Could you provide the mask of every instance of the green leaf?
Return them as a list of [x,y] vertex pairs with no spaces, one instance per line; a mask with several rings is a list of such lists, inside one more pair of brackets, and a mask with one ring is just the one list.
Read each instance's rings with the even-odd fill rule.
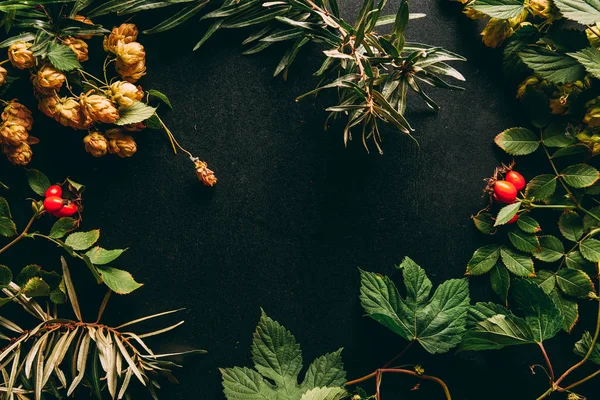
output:
[[577,144],[559,149],[550,156],[554,159],[562,157],[568,157],[575,158],[583,160],[588,158],[590,154],[590,148],[583,144]]
[[531,217],[527,215],[521,215],[517,221],[517,226],[523,231],[527,233],[536,233],[542,230],[539,224],[536,220]]
[[348,394],[346,390],[338,387],[334,388],[315,388],[308,391],[302,395],[301,400],[341,400],[345,398]]
[[540,247],[539,251],[533,253],[533,256],[537,259],[541,261],[548,262],[554,262],[560,260],[564,255],[565,250],[563,245],[561,241],[557,238],[553,236],[547,235],[549,236],[542,236],[538,237]]
[[554,124],[550,124],[544,131],[542,135],[542,140],[543,144],[547,147],[554,147],[563,148],[567,147],[576,143],[576,139],[572,136],[567,134],[567,130],[564,125]]
[[96,243],[100,236],[100,230],[96,229],[91,231],[85,232],[78,232],[72,233],[66,238],[65,243],[66,245],[71,247],[74,250],[80,250],[78,251],[86,250]]
[[459,349],[461,351],[476,351],[496,349],[500,349],[506,346],[514,345],[529,344],[534,343],[533,333],[525,320],[510,314],[496,314],[476,324],[476,326],[467,332]]
[[490,279],[492,290],[506,303],[508,297],[508,293],[510,286],[510,275],[507,269],[502,265],[496,264],[490,271]]
[[554,273],[550,271],[546,270],[538,270],[535,277],[531,278],[533,282],[535,282],[546,294],[550,294],[555,288],[556,284],[556,277]]
[[52,227],[48,236],[54,239],[59,239],[63,237],[68,233],[77,227],[77,222],[75,219],[68,217],[63,217],[56,221]]
[[549,293],[549,294],[554,302],[555,306],[559,309],[560,313],[563,318],[562,329],[569,334],[577,322],[579,317],[578,306],[577,302],[572,299],[568,299],[561,295],[556,288]]
[[152,28],[144,31],[145,34],[150,34],[162,32],[172,29],[175,27],[180,25],[198,13],[203,8],[210,2],[208,1],[203,1],[199,2],[194,2]]
[[49,285],[40,277],[34,277],[30,279],[26,283],[22,288],[25,294],[30,297],[35,297],[48,296],[51,290]]
[[576,243],[583,234],[583,222],[580,216],[576,213],[572,211],[566,211],[560,216],[558,225],[561,233],[566,239]]
[[107,250],[98,246],[97,246],[87,251],[86,253],[93,265],[104,265],[109,263],[113,261],[119,257],[126,249],[121,249]]
[[[582,339],[575,343],[574,353],[582,357],[582,358],[586,356],[592,344],[592,335],[587,331],[583,333]],[[596,364],[600,364],[600,344],[596,343],[588,358],[588,360]]]
[[526,187],[525,194],[528,199],[534,199],[538,201],[544,201],[551,197],[554,192],[555,192],[557,183],[555,175],[544,174],[535,177],[528,183]]
[[521,155],[526,155],[535,151],[539,146],[540,141],[536,135],[530,130],[526,128],[517,127],[515,128],[511,128],[504,131],[497,135],[494,140],[497,145],[507,153],[514,156]]
[[570,186],[576,188],[582,188],[590,186],[594,184],[598,179],[600,174],[595,168],[590,166],[586,164],[577,164],[573,165],[570,165],[560,172],[565,182]]
[[493,18],[504,19],[510,19],[517,16],[522,13],[525,9],[522,1],[516,0],[477,0],[469,6],[469,8],[485,14]]
[[2,197],[0,197],[0,217],[3,217],[12,218],[9,205],[6,199]]
[[24,267],[17,276],[16,283],[20,286],[24,286],[31,278],[40,276],[41,268],[39,265],[31,264]]
[[[346,379],[341,358],[341,350],[318,358],[310,366],[302,383],[298,384],[298,377],[302,367],[302,356],[300,348],[292,334],[281,325],[262,312],[260,320],[254,334],[251,350],[255,369],[236,367],[232,368],[220,369],[225,396],[229,400],[253,400],[276,399],[303,400],[310,399],[337,400],[339,391],[333,389],[343,389]],[[326,397],[317,397],[324,394]]]
[[161,101],[165,104],[171,109],[173,109],[172,105],[170,101],[166,95],[161,92],[157,90],[152,89],[148,91],[148,93],[150,97],[154,97]]
[[115,268],[98,266],[98,270],[105,284],[113,291],[118,294],[128,294],[144,285],[136,282],[129,272]]
[[565,18],[570,19],[584,25],[592,25],[597,22],[600,22],[600,3],[596,0],[554,0],[553,2],[557,7]]
[[52,290],[49,297],[53,304],[62,304],[66,303],[67,299],[67,298],[66,294],[59,288],[55,288],[57,289]]
[[27,169],[26,173],[28,180],[29,185],[35,193],[41,196],[44,196],[45,192],[51,185],[50,180],[44,174],[37,170],[31,169]]
[[441,284],[429,298],[430,283],[422,269],[408,258],[403,264],[402,271],[407,290],[407,296],[404,300],[400,295],[396,287],[389,278],[373,273],[361,271],[361,291],[360,300],[368,316],[374,319],[409,341],[416,340],[430,353],[444,353],[456,346],[460,342],[465,329],[467,312],[469,305],[469,297],[468,282],[464,279],[449,280]]
[[594,286],[589,276],[584,271],[566,268],[563,268],[558,270],[556,277],[557,284],[561,291],[567,295],[580,298],[586,298],[590,293],[594,293]]
[[521,206],[521,202],[517,200],[517,202],[504,206],[499,212],[497,216],[496,221],[494,226],[498,226],[503,225],[510,221],[518,212]]
[[556,52],[540,47],[529,47],[522,50],[519,54],[523,62],[539,76],[553,83],[559,84],[562,83],[568,83],[583,79],[585,75],[585,71],[582,65],[575,59],[567,55]]
[[58,70],[67,72],[82,68],[74,51],[68,46],[60,44],[54,42],[50,42],[47,51],[46,56],[53,66]]
[[594,276],[598,274],[597,267],[592,263],[588,261],[583,257],[579,251],[575,250],[568,253],[565,258],[565,262],[568,267],[574,269],[579,269],[584,271]]
[[513,283],[512,297],[512,301],[514,308],[521,311],[525,316],[525,320],[529,326],[533,335],[535,341],[540,343],[553,337],[562,329],[563,319],[558,308],[555,305],[551,297],[532,281],[524,279],[520,279]]
[[534,269],[534,265],[531,257],[521,254],[507,247],[501,247],[500,251],[500,255],[503,263],[509,271],[518,276],[526,277],[530,277],[535,274]]
[[7,237],[17,236],[16,226],[12,220],[6,217],[0,217],[0,235]]
[[515,248],[523,252],[528,253],[532,253],[536,252],[541,248],[537,236],[530,234],[524,232],[518,228],[515,228],[508,232],[508,236],[511,243]]
[[11,270],[6,266],[4,265],[0,265],[0,286],[7,286],[12,281],[13,277]]
[[489,235],[495,233],[496,229],[494,227],[494,220],[491,214],[487,212],[483,212],[478,214],[479,215],[472,216],[473,221],[477,229],[481,232]]
[[600,262],[600,241],[592,238],[588,238],[580,243],[579,249],[584,258],[590,261],[595,262]]
[[120,126],[142,122],[151,117],[155,114],[156,108],[151,107],[139,101],[135,101],[130,107],[124,108],[119,109],[120,118],[114,123]]
[[496,264],[500,256],[500,250],[499,246],[495,245],[486,245],[476,250],[471,258],[468,263],[466,273],[469,275],[475,276],[484,274],[491,270]]

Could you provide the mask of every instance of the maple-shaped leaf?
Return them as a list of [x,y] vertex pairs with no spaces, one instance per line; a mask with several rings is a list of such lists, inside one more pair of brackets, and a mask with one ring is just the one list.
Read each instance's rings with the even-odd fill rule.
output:
[[401,297],[396,286],[388,277],[361,270],[361,292],[360,297],[361,303],[368,316],[374,319],[409,341],[417,340],[428,353],[445,353],[460,343],[462,337],[466,330],[466,319],[470,301],[468,283],[466,279],[452,279],[441,284],[430,298],[432,284],[424,270],[407,256],[399,267],[402,271],[407,294],[405,298]]
[[309,366],[302,382],[299,384],[299,375],[302,369],[302,354],[299,345],[292,334],[280,324],[269,317],[262,311],[258,325],[254,333],[251,351],[255,369],[244,367],[237,367],[220,369],[225,396],[229,400],[335,400],[343,398],[347,392],[343,389],[346,380],[346,375],[341,357],[341,349],[318,358]]

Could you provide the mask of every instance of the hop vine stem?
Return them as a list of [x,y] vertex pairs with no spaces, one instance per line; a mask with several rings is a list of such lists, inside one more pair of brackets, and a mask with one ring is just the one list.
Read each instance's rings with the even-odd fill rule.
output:
[[23,231],[14,239],[0,250],[0,254],[4,253],[7,250],[24,238],[27,237],[29,230],[33,224],[35,220],[39,217],[40,213],[35,213],[29,221]]

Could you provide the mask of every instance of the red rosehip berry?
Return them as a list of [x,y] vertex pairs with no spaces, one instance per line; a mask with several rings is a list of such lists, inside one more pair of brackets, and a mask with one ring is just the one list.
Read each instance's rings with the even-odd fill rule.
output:
[[55,196],[51,196],[44,199],[43,203],[44,207],[49,213],[53,214],[57,212],[62,209],[63,205],[63,200],[61,197]]
[[50,196],[62,197],[62,190],[61,186],[57,185],[52,185],[47,189],[45,193],[45,197],[52,197]]
[[494,193],[493,197],[497,202],[509,204],[515,202],[517,194],[517,190],[514,184],[503,180],[499,180],[494,183]]
[[519,216],[520,215],[516,214],[506,223],[507,225],[515,223],[518,220]]
[[63,206],[59,211],[55,213],[55,217],[56,216],[60,218],[65,217],[69,217],[75,214],[78,210],[77,205],[74,203],[70,203],[68,204]]
[[506,175],[505,178],[506,181],[511,183],[516,187],[517,191],[523,190],[526,186],[526,181],[524,177],[518,172],[510,170]]

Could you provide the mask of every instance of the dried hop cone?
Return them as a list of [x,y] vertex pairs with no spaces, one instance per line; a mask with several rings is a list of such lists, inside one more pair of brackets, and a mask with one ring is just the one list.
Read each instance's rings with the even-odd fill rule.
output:
[[[76,15],[73,19],[80,22],[90,25],[93,25],[93,22],[89,19],[88,19],[84,16],[80,15]],[[85,39],[90,39],[94,36],[92,35],[81,34],[76,36],[78,37],[76,38]]]
[[63,85],[67,77],[61,72],[54,68],[50,66],[44,66],[38,70],[34,83],[38,86],[43,90],[53,90],[58,91]]
[[124,158],[130,157],[137,152],[137,146],[135,141],[132,136],[124,134],[120,129],[111,129],[106,132],[106,136],[108,139],[108,150],[111,154],[115,154],[120,157]]
[[492,18],[488,23],[484,29],[481,34],[482,35],[484,44],[489,47],[495,48],[499,46],[511,35],[513,31],[508,20]]
[[134,102],[143,99],[144,93],[140,86],[136,86],[131,83],[124,81],[117,81],[112,84],[107,92],[107,94],[113,102],[117,104],[121,107],[127,107],[131,106]]
[[207,163],[196,159],[194,162],[197,177],[204,185],[213,187],[217,183],[217,179],[213,171],[209,169]]
[[552,17],[552,3],[548,0],[529,0],[526,2],[526,6],[534,16],[537,16],[543,18],[548,18]]
[[583,121],[586,124],[591,127],[596,127],[600,126],[600,97],[594,99],[590,101],[585,104],[586,108],[586,112]]
[[23,69],[32,68],[35,64],[35,59],[32,51],[28,50],[32,45],[31,43],[27,43],[20,41],[14,43],[9,47],[8,52],[8,57],[10,61],[14,67],[23,70]]
[[33,119],[31,111],[27,107],[15,100],[11,100],[8,104],[4,109],[1,116],[2,121],[20,125],[24,127],[28,131],[32,129],[33,123]]
[[118,43],[121,42],[125,44],[130,43],[136,41],[138,34],[138,30],[135,24],[124,23],[117,27],[114,27],[110,34],[104,38],[103,45],[105,51],[111,53],[116,53],[117,49]]
[[115,123],[119,118],[119,113],[117,109],[113,104],[110,99],[103,95],[91,94],[93,95],[82,94],[81,97],[80,102],[84,112],[88,114],[94,122],[100,122],[110,124]]
[[26,142],[29,136],[28,131],[21,125],[9,122],[5,122],[0,128],[0,136],[2,140],[2,143],[16,146],[23,142]]
[[1,65],[0,68],[0,86],[4,85],[6,82],[6,78],[8,74],[8,71],[4,68]]
[[145,53],[144,46],[137,42],[125,43],[119,40],[116,50],[117,60],[121,65],[128,66],[132,66],[137,64],[140,62],[145,62]]
[[140,79],[146,74],[146,70],[145,61],[141,61],[136,64],[131,66],[122,64],[117,58],[116,69],[117,73],[121,76],[121,78],[129,82],[134,83]]
[[54,117],[61,125],[70,127],[74,129],[87,129],[93,122],[91,118],[83,111],[80,103],[77,98],[70,97],[66,98],[60,99],[59,103],[58,112]]
[[105,136],[98,132],[92,132],[83,139],[86,151],[95,157],[101,157],[107,154],[108,150],[108,141]]
[[84,62],[89,59],[88,52],[88,45],[86,42],[78,38],[68,37],[64,39],[63,44],[68,46],[76,55],[79,62]]
[[3,145],[3,151],[11,163],[22,166],[27,164],[31,161],[32,155],[32,151],[30,145],[26,142],[22,142],[16,146],[8,145]]

